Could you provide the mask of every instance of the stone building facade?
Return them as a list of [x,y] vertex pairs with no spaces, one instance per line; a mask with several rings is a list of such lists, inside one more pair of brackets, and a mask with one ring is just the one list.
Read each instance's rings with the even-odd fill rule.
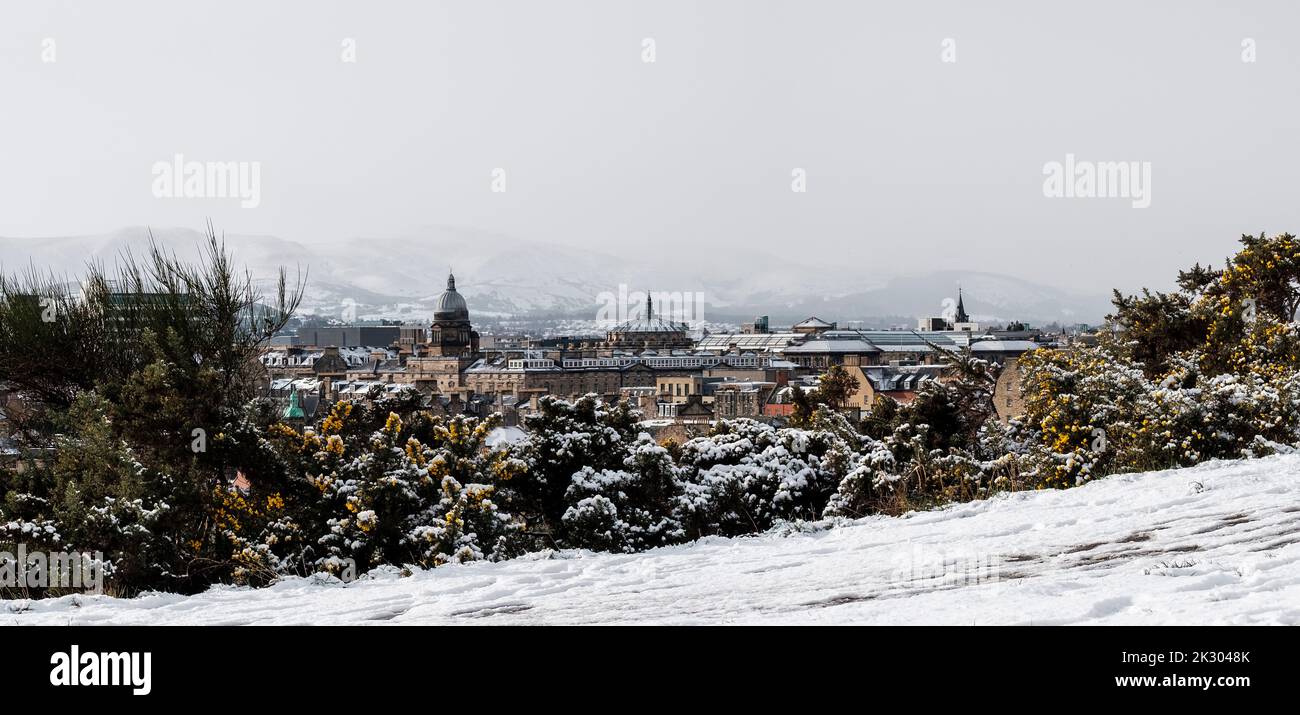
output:
[[1014,418],[1024,415],[1024,399],[1022,385],[1022,372],[1017,358],[1010,358],[1004,364],[995,385],[993,397],[994,407],[999,421],[1005,423]]

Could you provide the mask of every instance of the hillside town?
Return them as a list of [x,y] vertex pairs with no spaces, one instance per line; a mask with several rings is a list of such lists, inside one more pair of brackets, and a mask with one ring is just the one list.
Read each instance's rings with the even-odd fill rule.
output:
[[507,428],[517,428],[545,394],[569,400],[594,393],[607,402],[627,401],[643,412],[643,426],[657,435],[695,436],[720,419],[751,418],[781,424],[792,414],[794,390],[814,390],[829,370],[843,370],[853,387],[838,408],[857,420],[881,397],[907,404],[925,382],[952,379],[951,360],[962,354],[1002,366],[994,395],[998,417],[1004,421],[1023,412],[1017,359],[1027,351],[1096,342],[1093,333],[1050,333],[1018,323],[984,326],[969,317],[962,294],[950,315],[919,317],[916,329],[869,330],[843,327],[814,315],[790,326],[773,326],[761,315],[735,332],[709,334],[656,310],[651,292],[635,306],[635,316],[608,328],[603,335],[536,337],[525,335],[481,335],[475,330],[467,303],[450,274],[431,323],[410,325],[343,323],[277,335],[261,354],[267,394],[282,404],[286,420],[305,425],[321,419],[338,400],[371,400],[403,390],[418,390],[437,413],[483,416],[500,412]]

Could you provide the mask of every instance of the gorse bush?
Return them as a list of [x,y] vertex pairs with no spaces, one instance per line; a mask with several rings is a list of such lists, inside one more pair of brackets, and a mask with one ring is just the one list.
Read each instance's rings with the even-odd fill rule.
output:
[[294,287],[283,272],[271,299],[257,291],[250,276],[238,274],[217,236],[210,229],[203,266],[185,265],[153,243],[145,257],[122,256],[114,275],[92,263],[76,292],[52,276],[0,277],[0,381],[23,398],[21,409],[7,411],[12,435],[25,458],[0,476],[0,539],[26,542],[30,548],[102,551],[111,558],[114,582],[128,591],[145,587],[186,591],[233,578],[232,545],[222,538],[214,518],[220,506],[214,487],[239,467],[275,482],[280,460],[261,439],[268,415],[253,415],[260,344],[285,326],[301,295],[301,281]]
[[720,534],[730,536],[767,530],[779,519],[817,519],[852,461],[852,447],[833,431],[826,429],[776,428],[750,419],[719,423],[711,435],[694,439],[683,445],[681,478],[685,488],[685,518],[691,535]]
[[1021,359],[1026,413],[1014,430],[1025,465],[1047,486],[1069,486],[1106,474],[1187,466],[1209,459],[1255,456],[1293,447],[1300,441],[1300,338],[1293,315],[1300,302],[1300,246],[1289,233],[1272,238],[1243,236],[1243,249],[1218,270],[1198,265],[1180,273],[1178,293],[1126,297],[1116,293],[1112,329],[1098,347],[1065,351],[1034,351]]
[[[319,424],[299,429],[279,422],[273,402],[257,398],[256,346],[281,326],[298,298],[282,281],[275,307],[266,310],[246,279],[238,279],[214,236],[207,267],[184,267],[156,250],[117,283],[94,271],[82,299],[70,300],[55,280],[0,280],[0,378],[24,397],[26,407],[11,419],[26,458],[0,472],[0,545],[26,543],[29,549],[105,552],[111,590],[129,595],[149,588],[193,592],[215,583],[265,584],[283,576],[328,573],[347,577],[380,567],[431,567],[564,548],[630,553],[707,537],[754,535],[793,522],[897,514],[1020,489],[1067,488],[1102,476],[1288,451],[1300,446],[1300,334],[1292,316],[1300,300],[1300,246],[1288,236],[1243,238],[1243,250],[1220,270],[1198,266],[1181,274],[1177,293],[1116,296],[1110,329],[1095,347],[1032,351],[1019,359],[1025,414],[1005,424],[993,419],[992,394],[998,367],[954,353],[945,380],[925,382],[905,405],[882,397],[859,422],[836,410],[856,387],[845,370],[832,371],[815,392],[796,394],[797,411],[789,427],[746,419],[720,420],[702,437],[660,444],[642,428],[637,409],[590,394],[574,401],[543,397],[517,443],[491,441],[500,419],[436,415],[415,390],[334,403]],[[33,360],[67,350],[67,360]]]
[[572,475],[566,493],[567,507],[563,516],[565,541],[576,547],[607,551],[632,552],[683,541],[686,535],[682,521],[683,489],[678,470],[667,450],[643,433],[627,448],[622,469],[597,470],[587,465]]
[[[426,412],[387,412],[383,425],[367,435],[357,434],[352,425],[368,421],[355,413],[383,414],[387,408],[410,408],[410,401],[379,400],[374,406],[338,402],[323,423],[320,434],[310,430],[300,433],[283,425],[275,425],[276,436],[294,458],[288,470],[297,487],[285,503],[287,520],[269,520],[255,538],[255,548],[268,556],[265,565],[272,570],[330,568],[350,560],[362,571],[384,564],[430,566],[518,554],[523,522],[499,508],[494,498],[495,485],[519,477],[522,465],[502,451],[487,448],[485,441],[497,421],[456,417],[439,419]],[[286,541],[280,537],[286,529],[299,538]]]

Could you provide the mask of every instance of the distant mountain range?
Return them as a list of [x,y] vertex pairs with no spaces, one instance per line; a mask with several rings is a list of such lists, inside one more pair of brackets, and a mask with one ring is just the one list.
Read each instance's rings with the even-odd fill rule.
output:
[[[226,234],[226,245],[257,279],[273,279],[279,266],[308,273],[307,291],[301,311],[340,317],[354,305],[357,317],[427,320],[452,268],[473,315],[541,319],[594,319],[602,292],[618,293],[620,283],[630,290],[702,292],[706,301],[705,318],[713,322],[737,322],[768,314],[773,324],[789,323],[811,315],[842,323],[861,321],[867,326],[914,325],[917,316],[941,314],[945,299],[955,300],[959,284],[967,310],[975,320],[991,323],[1018,320],[1034,323],[1097,323],[1109,309],[1108,294],[1078,295],[1044,284],[998,274],[949,271],[894,276],[849,265],[817,266],[773,253],[732,249],[710,252],[705,248],[685,256],[644,246],[612,246],[608,253],[539,244],[476,230],[436,226],[405,237],[364,237],[342,244],[308,245],[271,236]],[[147,228],[131,227],[110,234],[56,238],[0,238],[0,270],[12,274],[34,268],[74,278],[83,272],[88,259],[110,266],[127,250],[139,256],[149,240]],[[204,235],[191,229],[153,229],[155,240],[182,259],[196,260]]]

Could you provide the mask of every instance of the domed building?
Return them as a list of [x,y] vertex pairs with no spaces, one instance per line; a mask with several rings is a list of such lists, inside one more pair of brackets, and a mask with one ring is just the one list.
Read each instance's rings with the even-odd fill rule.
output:
[[689,350],[693,346],[689,325],[669,320],[653,314],[653,299],[647,293],[646,312],[643,318],[629,320],[614,327],[607,332],[605,346],[608,350],[640,352],[644,350],[669,351],[676,349]]
[[449,273],[446,290],[439,296],[435,307],[434,320],[431,326],[428,354],[436,356],[467,357],[477,353],[479,349],[479,334],[473,330],[470,321],[466,301],[456,288],[454,275]]

